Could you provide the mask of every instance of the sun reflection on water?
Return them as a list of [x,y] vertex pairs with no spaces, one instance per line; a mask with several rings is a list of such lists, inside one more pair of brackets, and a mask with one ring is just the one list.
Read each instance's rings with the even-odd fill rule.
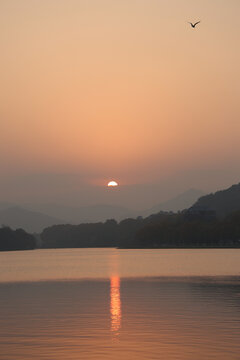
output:
[[120,288],[120,277],[118,276],[111,276],[110,281],[110,303],[111,323],[111,330],[114,335],[117,336],[119,335],[119,331],[121,326],[121,309]]

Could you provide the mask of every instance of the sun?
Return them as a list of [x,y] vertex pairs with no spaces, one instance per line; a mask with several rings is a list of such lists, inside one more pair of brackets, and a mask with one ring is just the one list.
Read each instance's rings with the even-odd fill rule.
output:
[[118,183],[115,181],[112,181],[108,182],[107,186],[110,187],[114,187],[118,186]]

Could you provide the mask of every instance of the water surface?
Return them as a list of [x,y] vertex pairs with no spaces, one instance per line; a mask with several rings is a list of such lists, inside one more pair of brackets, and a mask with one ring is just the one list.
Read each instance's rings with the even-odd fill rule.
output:
[[7,252],[0,252],[0,282],[19,281],[27,281],[83,279],[90,278],[94,279],[98,278],[107,278],[115,274],[121,277],[172,276],[229,276],[240,275],[240,249],[177,249],[121,250],[109,248],[107,249],[58,249],[42,250]]
[[0,360],[42,359],[51,360],[67,360],[84,359],[88,360],[115,359],[132,359],[195,360],[209,359],[232,360],[239,359],[240,307],[240,250],[153,250],[73,249],[71,250],[52,250],[4,253],[0,253]]

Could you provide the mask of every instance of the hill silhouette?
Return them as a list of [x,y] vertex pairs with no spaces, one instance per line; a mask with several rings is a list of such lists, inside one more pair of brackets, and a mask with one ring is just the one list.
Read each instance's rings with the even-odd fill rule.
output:
[[[46,248],[69,247],[104,247],[137,248],[209,248],[240,247],[240,184],[231,187],[231,188],[202,197],[189,209],[177,213],[171,212],[161,211],[145,218],[140,217],[124,219],[118,223],[114,220],[109,220],[103,223],[72,225],[59,225],[47,228],[41,233],[42,245]],[[215,211],[220,216],[216,217]]]
[[200,197],[192,207],[193,209],[198,207],[202,207],[210,209],[215,211],[217,216],[218,217],[222,218],[232,213],[240,210],[240,183],[238,184],[233,185],[229,188],[224,190],[218,191],[214,193]]

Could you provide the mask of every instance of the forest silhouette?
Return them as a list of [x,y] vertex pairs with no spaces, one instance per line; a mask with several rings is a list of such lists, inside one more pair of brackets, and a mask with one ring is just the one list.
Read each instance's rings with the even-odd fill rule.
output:
[[72,225],[58,225],[45,229],[41,235],[43,248],[70,248],[93,247],[143,248],[214,248],[223,247],[225,248],[240,247],[240,211],[227,216],[223,219],[219,219],[202,215],[189,216],[185,211],[178,214],[162,212],[144,219],[140,217],[136,219],[126,219],[118,223],[114,220],[108,220],[104,223]]
[[34,236],[27,233],[23,229],[12,230],[8,227],[2,227],[0,230],[0,250],[18,250],[40,248],[76,248],[107,247],[130,248],[240,248],[240,184],[232,186],[228,189],[221,191],[202,197],[190,208],[177,213],[163,211],[144,218],[140,216],[136,218],[127,218],[118,223],[115,219],[110,219],[104,222],[92,223],[84,223],[77,225],[56,225],[45,228],[42,233]]

